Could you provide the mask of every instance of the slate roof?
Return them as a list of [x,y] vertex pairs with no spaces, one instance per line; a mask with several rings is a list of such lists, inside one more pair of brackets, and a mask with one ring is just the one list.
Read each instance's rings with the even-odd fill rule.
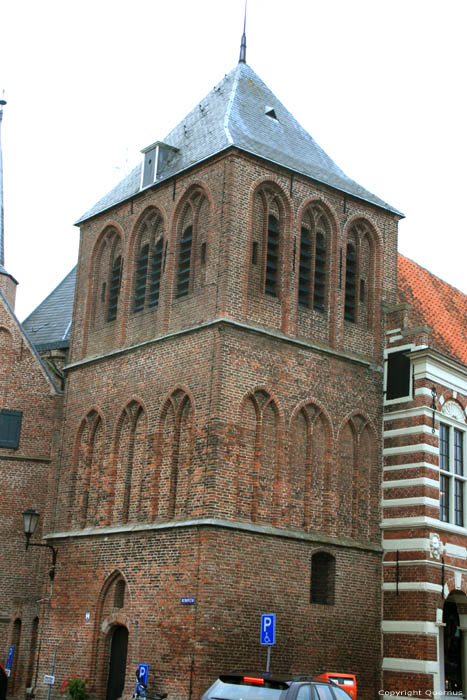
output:
[[424,324],[432,328],[432,347],[467,365],[467,295],[445,282],[411,260],[399,254],[398,259],[398,293],[400,302],[407,302],[414,306],[410,316],[412,325]]
[[[158,181],[162,181],[228,148],[233,146],[308,176],[342,191],[402,216],[397,210],[350,179],[329,157],[306,131],[300,125],[251,68],[245,63],[239,63],[162,141],[180,150],[170,158]],[[141,163],[121,182],[78,220],[79,223],[140,192],[141,172]],[[266,115],[272,108],[277,118]]]
[[71,271],[31,314],[23,321],[22,325],[34,346],[40,350],[68,347],[69,343],[74,299],[74,293],[76,278],[76,266]]

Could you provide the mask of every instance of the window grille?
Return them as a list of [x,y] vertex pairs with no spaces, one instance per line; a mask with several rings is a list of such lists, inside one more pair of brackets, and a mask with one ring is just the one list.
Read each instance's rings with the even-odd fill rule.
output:
[[265,293],[271,296],[277,297],[277,286],[279,255],[279,226],[276,217],[270,215],[268,221],[268,230],[267,247],[266,264],[265,287]]
[[314,279],[314,283],[313,306],[315,310],[322,312],[324,311],[325,301],[326,257],[326,240],[324,234],[319,231],[316,236],[315,264]]
[[309,231],[303,227],[301,231],[300,248],[299,271],[298,294],[298,299],[299,305],[307,307],[309,306],[310,287],[311,265],[312,248]]
[[181,241],[180,246],[177,288],[177,298],[188,294],[189,290],[190,276],[192,239],[193,231],[191,224],[184,230]]
[[148,302],[150,307],[158,306],[161,279],[162,273],[163,257],[164,241],[161,237],[152,249],[150,280],[149,297]]
[[117,256],[114,261],[111,272],[109,286],[108,310],[107,315],[107,320],[112,321],[116,319],[117,313],[118,301],[120,292],[122,271],[123,262],[121,256]]
[[346,255],[346,266],[345,289],[345,297],[344,316],[345,320],[355,322],[356,310],[356,252],[353,244],[349,243],[347,246]]
[[134,308],[135,312],[142,310],[145,304],[146,290],[147,276],[149,256],[149,246],[145,245],[141,250],[137,262],[136,276],[135,283]]

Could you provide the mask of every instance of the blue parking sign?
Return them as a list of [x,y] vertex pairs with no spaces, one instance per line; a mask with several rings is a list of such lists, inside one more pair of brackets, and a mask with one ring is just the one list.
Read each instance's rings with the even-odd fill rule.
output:
[[138,680],[136,689],[137,695],[142,696],[146,695],[146,689],[148,682],[149,664],[140,663],[138,666],[138,676],[139,680]]
[[276,615],[273,613],[269,614],[262,614],[261,619],[261,630],[260,641],[261,645],[275,645],[276,625]]

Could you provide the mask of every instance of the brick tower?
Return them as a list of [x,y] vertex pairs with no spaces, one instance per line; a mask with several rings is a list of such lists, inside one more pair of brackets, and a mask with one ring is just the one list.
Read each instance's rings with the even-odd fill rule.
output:
[[137,663],[149,663],[149,690],[166,690],[174,700],[195,699],[221,669],[265,666],[266,651],[259,645],[260,613],[277,613],[277,643],[272,653],[272,668],[285,671],[347,670],[359,674],[359,698],[370,699],[381,685],[380,625],[382,556],[379,529],[380,511],[383,333],[381,304],[396,304],[397,211],[347,177],[309,136],[248,65],[242,51],[240,62],[167,137],[144,148],[142,164],[80,219],[81,238],[65,399],[62,452],[51,500],[54,514],[47,540],[59,549],[57,572],[44,626],[41,669],[46,672],[55,649],[57,683],[72,675],[88,676],[94,698],[111,700],[131,695]]

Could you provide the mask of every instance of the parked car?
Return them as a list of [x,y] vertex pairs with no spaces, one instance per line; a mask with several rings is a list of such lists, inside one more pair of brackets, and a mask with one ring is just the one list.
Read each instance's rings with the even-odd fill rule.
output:
[[226,674],[221,674],[217,679],[202,696],[202,700],[348,700],[351,696],[339,685],[329,680],[322,678],[313,678],[306,676],[285,675],[265,672],[254,672],[233,671]]

